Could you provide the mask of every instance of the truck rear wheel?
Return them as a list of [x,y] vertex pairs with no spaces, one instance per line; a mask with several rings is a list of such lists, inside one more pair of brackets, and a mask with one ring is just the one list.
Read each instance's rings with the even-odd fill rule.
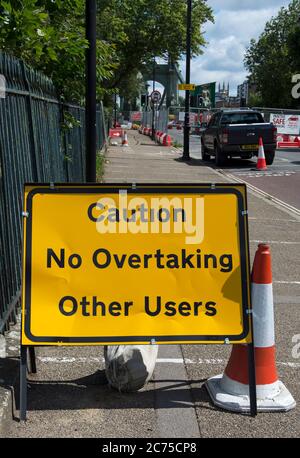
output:
[[227,157],[223,155],[222,151],[220,149],[218,144],[216,142],[215,147],[215,162],[216,166],[222,167],[223,166],[226,164]]
[[268,165],[272,165],[274,161],[275,156],[275,152],[273,151],[267,151],[265,152],[266,164]]

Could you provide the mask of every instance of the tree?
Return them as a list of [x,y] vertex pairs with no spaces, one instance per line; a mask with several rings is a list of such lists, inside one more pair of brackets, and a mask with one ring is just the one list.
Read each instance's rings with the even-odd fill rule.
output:
[[[98,99],[106,97],[108,102],[115,90],[126,93],[133,99],[140,83],[137,75],[144,65],[152,61],[153,57],[163,57],[170,56],[175,63],[185,52],[186,0],[98,0],[97,85]],[[0,0],[0,50],[10,53],[22,59],[34,68],[43,72],[52,79],[60,95],[69,100],[83,101],[85,90],[85,52],[88,44],[85,38],[85,0]],[[205,43],[201,28],[202,24],[212,19],[212,12],[204,0],[193,0],[193,25],[192,50],[194,55],[200,54]]]
[[[186,1],[182,0],[98,0],[98,32],[99,38],[114,45],[119,59],[119,65],[112,79],[105,82],[105,86],[109,88],[119,87],[120,83],[141,71],[145,64],[151,64],[153,57],[169,57],[176,63],[185,52],[186,44]],[[193,0],[193,19],[192,50],[193,56],[201,54],[205,42],[201,27],[207,21],[213,21],[212,10],[207,5],[205,0]]]
[[[41,71],[52,79],[60,95],[69,100],[82,101],[85,93],[85,51],[88,45],[85,36],[85,0],[18,0],[4,1],[0,0],[0,49],[22,59],[33,68]],[[117,61],[114,46],[98,39],[97,46],[98,50],[97,57],[98,99],[104,94],[101,90],[101,84],[105,78],[112,77]]]
[[249,81],[257,85],[258,92],[264,105],[271,107],[292,108],[298,106],[298,101],[292,98],[292,76],[296,73],[300,73],[300,59],[299,55],[300,35],[299,19],[300,13],[300,0],[293,0],[287,8],[281,8],[277,16],[273,18],[267,23],[264,31],[257,41],[252,40],[246,54],[245,61],[245,65],[250,73],[249,77]]

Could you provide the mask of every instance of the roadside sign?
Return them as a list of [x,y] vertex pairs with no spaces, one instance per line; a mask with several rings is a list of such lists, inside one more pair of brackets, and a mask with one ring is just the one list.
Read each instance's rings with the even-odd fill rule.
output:
[[153,91],[151,95],[151,101],[154,103],[159,103],[161,99],[161,97],[162,97],[160,92],[158,91]]
[[194,84],[179,84],[178,86],[178,90],[187,91],[194,91],[196,87],[196,85]]
[[300,131],[300,116],[298,115],[291,114],[287,115],[283,114],[271,114],[270,117],[270,122],[274,124],[274,125],[277,129],[278,134],[297,135],[295,136],[299,135]]
[[79,345],[173,343],[248,343],[252,341],[250,325],[250,300],[246,186],[241,184],[199,185],[98,185],[25,185],[24,232],[22,345]]
[[132,112],[131,115],[131,121],[134,122],[138,122],[142,120],[142,112],[138,111],[139,112]]
[[[195,124],[197,122],[198,114],[196,113],[190,112],[189,114],[190,124]],[[185,112],[179,112],[179,121],[184,122],[185,120]]]

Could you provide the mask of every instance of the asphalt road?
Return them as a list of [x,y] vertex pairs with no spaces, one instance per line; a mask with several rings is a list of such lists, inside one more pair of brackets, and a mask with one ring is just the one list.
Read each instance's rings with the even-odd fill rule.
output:
[[277,150],[274,163],[270,166],[266,172],[261,172],[256,170],[256,160],[247,161],[243,161],[236,159],[230,160],[228,166],[224,168],[225,173],[230,173],[250,184],[284,202],[300,210],[300,150],[289,151]]
[[[256,171],[256,165],[257,159],[247,160],[241,160],[237,158],[229,160],[227,165],[221,169],[227,175],[231,175],[241,179],[251,185],[300,210],[300,150],[277,150],[274,163],[264,172]],[[201,141],[199,135],[190,135],[190,153],[191,157],[198,160],[201,159]],[[178,145],[183,145],[183,131],[172,130],[168,131]],[[212,157],[212,160],[204,163],[204,165],[216,168]]]

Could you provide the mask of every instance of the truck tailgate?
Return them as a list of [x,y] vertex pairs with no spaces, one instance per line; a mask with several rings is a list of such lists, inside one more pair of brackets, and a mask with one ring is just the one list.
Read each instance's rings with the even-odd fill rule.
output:
[[228,143],[234,145],[258,145],[259,141],[259,137],[262,137],[264,144],[270,144],[274,143],[273,124],[241,124],[229,125],[225,128],[228,130]]

